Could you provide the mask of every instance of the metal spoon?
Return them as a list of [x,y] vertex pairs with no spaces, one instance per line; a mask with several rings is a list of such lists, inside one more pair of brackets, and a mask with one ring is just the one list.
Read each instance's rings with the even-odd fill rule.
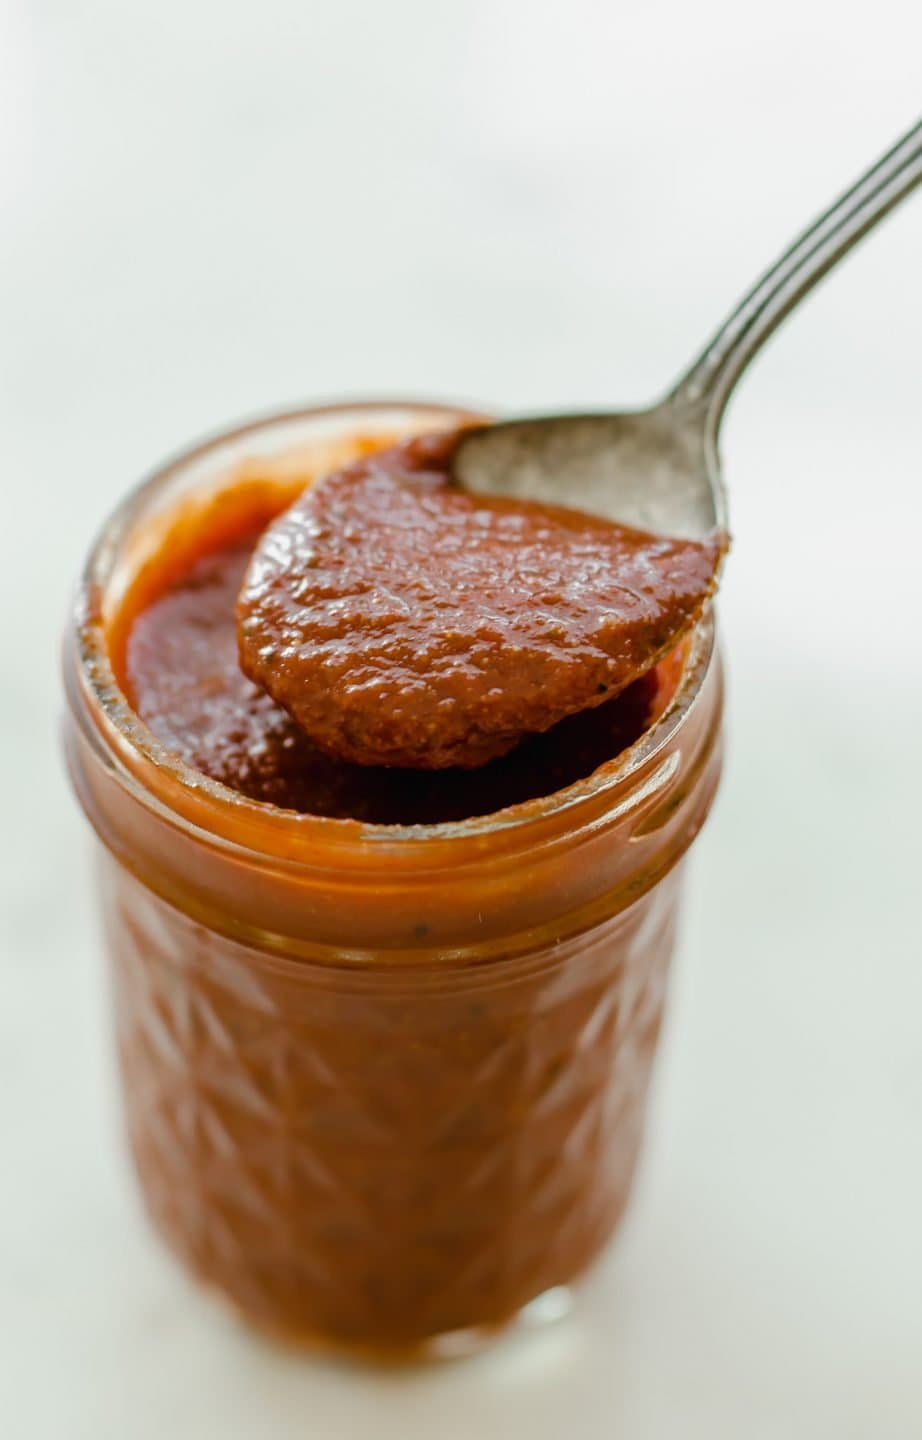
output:
[[698,538],[716,527],[727,528],[727,504],[718,451],[719,428],[730,396],[745,368],[787,314],[840,258],[922,180],[922,120],[804,232],[738,304],[685,375],[661,402],[643,411],[518,419],[472,431],[456,449],[453,467],[456,478],[471,490],[562,503],[645,529],[680,537]]

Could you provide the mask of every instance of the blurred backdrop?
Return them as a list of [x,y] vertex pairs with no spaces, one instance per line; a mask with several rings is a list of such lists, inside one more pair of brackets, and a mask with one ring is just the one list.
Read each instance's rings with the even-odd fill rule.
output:
[[919,884],[922,565],[922,199],[910,200],[784,328],[735,399],[723,439],[735,542],[720,608],[730,676],[729,751],[722,797],[691,865],[687,913],[642,1185],[624,1236],[572,1323],[467,1364],[397,1378],[302,1362],[249,1341],[189,1290],[142,1226],[119,1147],[104,987],[90,897],[91,849],[57,757],[57,642],[72,581],[94,529],[130,484],[172,449],[242,415],[331,396],[404,395],[471,400],[513,411],[643,403],[673,379],[741,291],[803,223],[918,117],[922,14],[903,0],[851,8],[826,0],[619,4],[612,0],[208,0],[0,0],[0,470],[3,498],[0,873],[0,1407],[17,1437],[383,1436],[686,1437],[905,1436],[922,1432],[922,1195]]

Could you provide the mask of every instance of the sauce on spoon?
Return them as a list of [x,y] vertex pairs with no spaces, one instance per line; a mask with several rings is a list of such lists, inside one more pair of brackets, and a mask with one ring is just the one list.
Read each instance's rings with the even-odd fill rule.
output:
[[359,460],[308,488],[264,533],[250,561],[236,606],[241,669],[285,709],[321,751],[355,764],[429,769],[478,767],[514,748],[525,736],[543,733],[567,717],[603,704],[651,669],[699,619],[715,584],[727,537],[717,532],[701,541],[664,538],[565,507],[473,494],[451,480],[451,458],[462,432],[424,436]]

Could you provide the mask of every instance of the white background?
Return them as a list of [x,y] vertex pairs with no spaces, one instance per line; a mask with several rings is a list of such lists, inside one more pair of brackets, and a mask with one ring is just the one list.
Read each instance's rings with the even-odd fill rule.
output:
[[726,426],[724,449],[736,540],[721,607],[730,668],[729,757],[721,800],[696,852],[644,1173],[629,1224],[572,1321],[464,1364],[395,1376],[295,1358],[252,1340],[188,1286],[142,1225],[120,1147],[102,968],[92,906],[89,834],[67,791],[57,750],[57,643],[70,585],[92,532],[125,488],[168,451],[225,422],[275,405],[369,392],[470,399],[518,409],[641,403],[666,386],[760,266],[922,110],[922,19],[908,0],[642,3],[553,0],[290,0],[280,3],[0,0],[0,767],[0,1429],[13,1440],[205,1440],[205,1436],[320,1437],[745,1440],[922,1435],[922,929],[920,925],[922,510],[922,200],[909,201],[790,322],[745,383]]

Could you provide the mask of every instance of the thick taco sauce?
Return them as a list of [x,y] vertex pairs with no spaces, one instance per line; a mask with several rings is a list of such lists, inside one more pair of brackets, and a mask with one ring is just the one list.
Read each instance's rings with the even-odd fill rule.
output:
[[[599,1254],[621,1215],[631,1188],[675,927],[680,860],[706,817],[719,771],[720,681],[711,657],[707,617],[642,675],[475,768],[380,767],[331,756],[239,664],[236,604],[254,555],[296,492],[248,479],[202,505],[157,515],[151,544],[139,519],[133,578],[106,594],[113,547],[99,551],[74,654],[68,756],[78,793],[106,847],[103,892],[129,1138],[147,1209],[175,1254],[250,1320],[285,1337],[384,1354],[438,1353],[447,1336],[486,1337],[550,1290],[557,1297]],[[153,751],[120,711],[119,690],[162,748]]]
[[255,549],[239,598],[239,645],[243,670],[283,706],[317,745],[342,760],[414,768],[476,767],[511,750],[524,738],[612,698],[669,652],[698,619],[713,588],[725,540],[717,533],[702,541],[660,537],[566,507],[468,492],[452,481],[452,459],[461,431],[428,435],[365,457],[314,484],[268,530]]
[[267,693],[244,675],[238,659],[235,602],[262,528],[257,527],[230,544],[204,553],[135,619],[128,638],[125,662],[126,689],[140,716],[166,745],[203,773],[251,799],[309,814],[381,824],[431,824],[488,814],[563,787],[587,775],[637,740],[666,696],[671,667],[646,673],[609,703],[561,721],[553,730],[525,739],[513,752],[476,769],[420,770],[360,765],[339,760],[323,752]]
[[252,518],[240,510],[229,538],[203,532],[183,571],[151,599],[128,628],[124,669],[128,692],[138,712],[157,736],[196,768],[253,799],[317,815],[390,824],[434,823],[486,814],[561,788],[588,774],[639,738],[662,691],[655,663],[669,654],[701,613],[713,587],[723,542],[664,539],[560,507],[471,495],[450,483],[448,467],[457,432],[424,437],[369,455],[314,485],[267,528],[264,504]]

